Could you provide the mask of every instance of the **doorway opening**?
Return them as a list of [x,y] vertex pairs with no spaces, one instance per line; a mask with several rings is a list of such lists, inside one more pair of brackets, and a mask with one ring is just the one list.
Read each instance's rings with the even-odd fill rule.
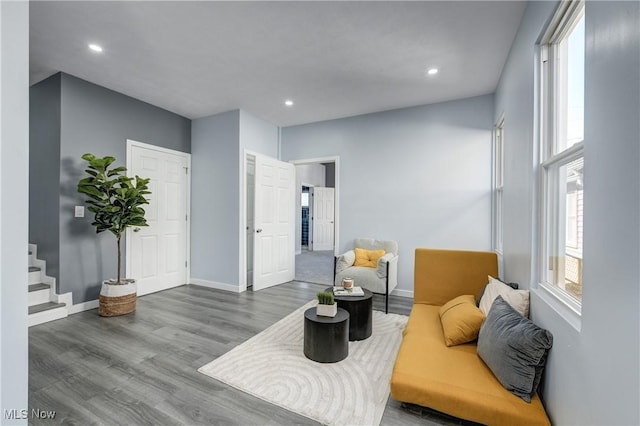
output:
[[339,157],[322,158],[291,161],[296,167],[296,237],[295,280],[317,284],[333,285],[333,272],[334,256],[338,251],[338,245]]
[[310,226],[311,222],[310,211],[310,201],[311,203],[310,190],[312,188],[303,184],[302,186],[301,201],[301,250],[302,252],[310,250],[310,242],[312,239],[312,230]]

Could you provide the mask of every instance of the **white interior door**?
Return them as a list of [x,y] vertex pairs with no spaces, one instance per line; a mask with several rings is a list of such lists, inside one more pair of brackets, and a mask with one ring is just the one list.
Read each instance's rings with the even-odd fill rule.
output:
[[313,250],[334,250],[334,245],[335,198],[335,192],[334,188],[318,187],[314,187],[313,196]]
[[258,290],[293,280],[295,271],[294,257],[295,253],[295,169],[292,164],[283,162],[265,156],[256,156],[255,167],[255,201],[254,206],[255,212],[253,289]]
[[188,226],[187,215],[189,155],[162,149],[156,150],[149,146],[132,145],[129,149],[130,156],[128,172],[131,177],[137,175],[150,179],[149,187],[152,194],[148,197],[149,204],[144,206],[146,213],[145,217],[149,226],[130,229],[127,231],[128,249],[127,256],[128,276],[137,280],[138,296],[182,285],[187,282],[187,258],[188,252],[187,241]]

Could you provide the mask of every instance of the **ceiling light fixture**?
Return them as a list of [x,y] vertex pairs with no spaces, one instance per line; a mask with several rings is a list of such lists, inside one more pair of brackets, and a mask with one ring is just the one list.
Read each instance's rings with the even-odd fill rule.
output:
[[292,100],[286,100],[285,103],[286,106],[289,107],[293,106],[294,104]]
[[88,48],[95,52],[101,52],[103,51],[102,47],[96,44],[89,44]]
[[428,68],[427,74],[430,75],[434,75],[438,73],[438,69],[436,68],[430,68],[429,70]]

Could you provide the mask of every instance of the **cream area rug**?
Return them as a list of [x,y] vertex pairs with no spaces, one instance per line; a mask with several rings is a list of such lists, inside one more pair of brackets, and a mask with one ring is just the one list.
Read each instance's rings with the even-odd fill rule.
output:
[[406,316],[373,311],[373,335],[364,341],[349,342],[349,355],[345,360],[331,364],[318,363],[306,358],[303,353],[304,311],[318,302],[312,301],[295,311],[272,326],[201,368],[198,371],[254,396],[327,425],[379,425],[390,391],[390,377],[407,320]]

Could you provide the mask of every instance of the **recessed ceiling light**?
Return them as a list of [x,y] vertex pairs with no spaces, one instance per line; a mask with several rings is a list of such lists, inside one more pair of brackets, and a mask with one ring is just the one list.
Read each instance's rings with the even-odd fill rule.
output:
[[286,100],[285,103],[286,106],[290,107],[294,105],[294,102],[291,100]]
[[427,74],[430,75],[434,75],[438,73],[438,69],[436,68],[430,68],[429,70],[428,68]]
[[96,52],[101,52],[103,51],[102,47],[96,44],[89,44],[89,49]]

